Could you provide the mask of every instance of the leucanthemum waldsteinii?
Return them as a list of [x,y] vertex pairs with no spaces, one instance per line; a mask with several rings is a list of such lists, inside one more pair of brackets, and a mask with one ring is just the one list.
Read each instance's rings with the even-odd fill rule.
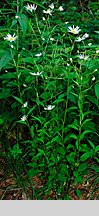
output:
[[10,42],[14,42],[16,40],[17,36],[16,37],[14,33],[13,36],[11,34],[7,34],[6,38],[5,36],[4,39],[5,40],[6,40]]
[[26,115],[23,115],[21,118],[22,121],[26,121]]
[[44,110],[48,110],[48,111],[53,109],[55,106],[56,105],[49,105],[45,107],[44,106]]
[[43,13],[50,15],[52,15],[51,12],[53,12],[49,9],[47,10],[43,10]]
[[52,4],[48,6],[52,9],[54,9],[54,4],[52,2]]
[[78,38],[74,41],[79,42],[80,42],[84,40],[89,37],[89,34],[85,33],[82,37],[76,37]]
[[33,4],[32,6],[32,4],[28,4],[24,7],[29,11],[32,12],[34,9],[34,12],[37,8],[37,5]]
[[80,30],[78,26],[76,27],[75,28],[73,24],[73,27],[69,26],[68,28],[68,32],[69,32],[76,35],[76,34],[80,34],[78,33],[82,30],[81,29]]
[[82,60],[86,60],[90,57],[89,56],[85,56],[84,54],[80,54],[79,53],[78,58]]

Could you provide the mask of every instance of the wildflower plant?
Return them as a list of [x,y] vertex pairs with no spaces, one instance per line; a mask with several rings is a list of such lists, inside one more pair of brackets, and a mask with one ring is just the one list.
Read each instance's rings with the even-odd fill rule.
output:
[[[0,92],[1,106],[0,123],[2,128],[1,131],[1,139],[2,147],[5,151],[6,155],[18,182],[25,191],[27,187],[31,187],[31,199],[43,199],[43,195],[51,199],[50,194],[52,190],[55,195],[55,199],[70,199],[69,192],[73,184],[76,185],[83,182],[83,177],[89,174],[90,170],[89,165],[90,161],[95,161],[96,165],[99,163],[99,146],[98,142],[99,136],[99,129],[98,122],[99,116],[98,112],[99,92],[99,61],[98,32],[98,21],[94,27],[94,35],[91,31],[91,27],[88,23],[83,21],[86,17],[86,13],[82,14],[74,13],[72,9],[68,12],[64,4],[54,3],[45,4],[36,2],[36,4],[24,1],[17,1],[12,6],[12,11],[15,10],[8,18],[8,25],[6,22],[7,17],[5,12],[2,10],[5,28],[2,28],[1,41],[0,62],[1,94]],[[38,176],[42,182],[43,186],[35,190],[33,178]],[[26,174],[27,179],[27,183],[24,182],[23,174]],[[78,23],[78,16],[81,21]],[[93,16],[89,20],[93,20]]]

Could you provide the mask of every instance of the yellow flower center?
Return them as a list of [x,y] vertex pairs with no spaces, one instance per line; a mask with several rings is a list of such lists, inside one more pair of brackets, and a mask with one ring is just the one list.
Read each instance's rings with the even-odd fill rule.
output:
[[78,33],[77,32],[75,29],[73,29],[70,31],[74,34]]
[[10,37],[10,41],[13,41],[13,37]]
[[27,7],[28,11],[30,9],[30,5],[28,5]]

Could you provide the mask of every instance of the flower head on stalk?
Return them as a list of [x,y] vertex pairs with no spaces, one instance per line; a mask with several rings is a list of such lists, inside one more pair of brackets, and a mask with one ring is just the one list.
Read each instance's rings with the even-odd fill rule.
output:
[[6,38],[5,36],[4,39],[5,40],[6,40],[10,42],[14,42],[16,40],[17,36],[16,37],[14,33],[13,36],[11,34],[7,34]]
[[22,121],[26,121],[26,115],[23,115],[21,118]]
[[54,9],[54,4],[52,2],[52,4],[48,6],[52,9]]
[[43,10],[43,13],[50,15],[52,15],[51,12],[51,10],[49,9],[47,10]]
[[73,24],[73,27],[69,26],[68,28],[68,32],[69,32],[76,35],[76,34],[80,34],[78,33],[82,30],[81,29],[80,30],[78,26],[76,27],[75,28]]
[[49,105],[45,107],[44,106],[44,110],[48,110],[48,111],[53,109],[55,106],[56,105]]
[[28,4],[24,7],[28,10],[26,11],[30,11],[31,12],[36,10],[37,9],[37,5],[33,4],[34,5],[30,4]]

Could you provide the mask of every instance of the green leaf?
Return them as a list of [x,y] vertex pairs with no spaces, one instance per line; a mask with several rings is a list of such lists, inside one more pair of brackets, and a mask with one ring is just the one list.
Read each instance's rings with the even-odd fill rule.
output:
[[91,121],[91,119],[87,119],[83,121],[82,126],[84,126],[87,122]]
[[27,63],[33,64],[34,66],[34,62],[32,57],[25,57],[27,58],[23,58],[23,61]]
[[95,152],[99,151],[99,144],[97,147],[96,145]]
[[28,124],[24,121],[20,120],[16,122],[26,125]]
[[21,13],[20,13],[15,14],[19,17],[18,20],[20,25],[24,35],[25,34],[26,34],[28,24],[28,20],[26,15]]
[[75,162],[75,160],[73,156],[69,155],[65,157],[67,158],[67,160],[70,164],[74,164]]
[[45,155],[44,151],[42,149],[38,149],[39,153],[35,156],[37,157],[43,155]]
[[89,143],[92,148],[95,149],[95,145],[89,140],[88,141]]
[[92,133],[92,130],[86,130],[81,134],[80,139],[81,140],[84,138],[85,134],[90,133]]
[[78,172],[82,172],[82,171],[86,170],[87,166],[87,164],[85,163],[81,164],[80,164],[78,168]]
[[22,150],[20,149],[19,144],[15,144],[13,148],[12,150],[11,148],[11,154],[13,155],[14,159],[20,154],[22,154]]
[[86,160],[92,156],[92,152],[87,152],[83,154],[80,158],[81,161],[85,161]]
[[19,98],[15,96],[13,96],[19,103],[23,104],[22,100]]
[[68,128],[72,128],[76,130],[78,130],[78,127],[74,124],[70,124],[69,123]]
[[4,121],[1,117],[0,120],[0,125],[4,123]]
[[80,190],[76,190],[76,194],[80,199],[81,195],[81,191]]
[[99,99],[99,84],[98,82],[95,86],[95,93],[97,98]]
[[70,134],[69,137],[74,139],[78,139],[78,137],[74,134]]
[[99,34],[99,31],[95,31],[95,33]]
[[7,50],[2,56],[0,60],[0,72],[1,70],[1,69],[7,65],[12,58],[9,52]]

